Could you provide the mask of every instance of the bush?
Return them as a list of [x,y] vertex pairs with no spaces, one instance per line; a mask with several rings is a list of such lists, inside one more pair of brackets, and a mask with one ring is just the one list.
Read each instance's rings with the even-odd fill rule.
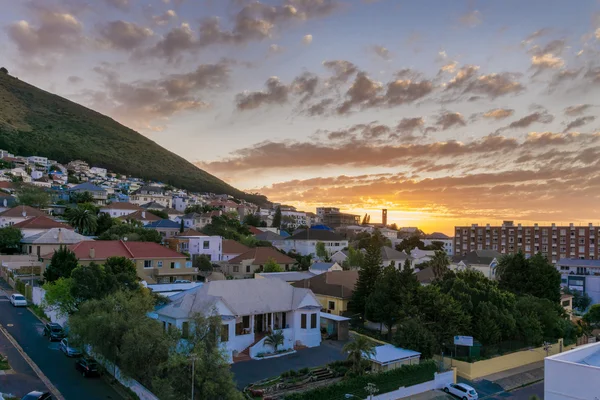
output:
[[305,375],[309,373],[309,369],[310,368],[307,367],[303,368],[298,371],[300,375]]

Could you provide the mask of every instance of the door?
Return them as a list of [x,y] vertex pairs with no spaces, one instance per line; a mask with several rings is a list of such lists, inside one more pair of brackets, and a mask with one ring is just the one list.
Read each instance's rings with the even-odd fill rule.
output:
[[263,332],[264,314],[254,315],[255,320],[254,323],[254,331],[255,333],[259,333]]

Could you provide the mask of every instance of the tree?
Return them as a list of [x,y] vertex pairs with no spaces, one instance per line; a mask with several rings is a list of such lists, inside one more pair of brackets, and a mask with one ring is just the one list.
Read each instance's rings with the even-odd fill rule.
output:
[[276,228],[280,228],[281,227],[282,219],[281,209],[279,205],[276,209],[271,226]]
[[19,204],[33,207],[38,208],[46,208],[50,203],[51,199],[49,193],[45,191],[45,190],[35,186],[27,184],[18,184],[15,194]]
[[183,217],[180,221],[180,224],[179,233],[183,233],[185,229],[184,221]]
[[108,230],[114,225],[114,221],[110,214],[106,213],[100,213],[97,218],[97,220],[96,235],[100,235]]
[[195,204],[197,205],[192,205],[187,207],[184,211],[185,214],[194,213],[204,214],[212,211],[216,211],[220,210],[216,207],[207,205],[203,205]]
[[279,346],[284,344],[284,340],[285,338],[283,332],[279,330],[272,333],[266,337],[264,343],[273,347],[275,353],[276,353]]
[[411,251],[415,248],[423,249],[424,248],[424,244],[421,239],[419,235],[413,235],[408,238],[405,239],[396,246],[396,250],[400,251],[404,251],[406,254],[410,254]]
[[260,216],[256,214],[249,214],[244,217],[243,224],[256,227],[260,226],[261,222]]
[[397,232],[398,228],[398,227],[396,223],[391,223],[393,224],[389,225],[389,229],[394,230],[396,230]]
[[137,241],[161,243],[163,239],[159,232],[153,229],[147,229],[132,223],[124,223],[119,220],[115,220],[113,226],[97,237],[97,240],[123,240],[126,238],[130,241]]
[[95,233],[98,225],[96,215],[91,212],[87,209],[77,206],[79,207],[71,208],[67,209],[65,213],[68,221],[75,229],[79,233],[83,235],[91,235]]
[[282,272],[284,271],[280,264],[277,263],[275,259],[271,258],[269,258],[266,263],[265,263],[263,268],[263,272],[269,273],[274,272]]
[[162,219],[169,219],[169,216],[166,211],[162,210],[152,209],[147,209],[146,211],[153,215],[157,216]]
[[326,249],[325,244],[324,242],[318,241],[316,244],[315,248],[316,250],[316,256],[320,258],[318,259],[325,260],[329,255]]
[[84,301],[94,299],[100,299],[108,294],[108,289],[106,284],[107,276],[106,272],[103,266],[102,266],[93,262],[88,265],[81,265],[72,270],[70,281],[71,281],[71,293],[75,304],[79,304]]
[[356,375],[364,375],[365,368],[368,363],[363,357],[375,356],[375,347],[374,342],[367,337],[362,335],[357,335],[354,340],[344,345],[343,352],[347,353],[347,357],[351,364],[351,369]]
[[440,347],[436,340],[436,338],[426,326],[420,320],[413,318],[411,318],[398,324],[397,329],[392,342],[395,346],[420,352],[423,359],[428,359],[432,358],[434,354],[438,352]]
[[198,269],[199,273],[201,271],[206,272],[213,271],[213,265],[207,255],[201,254],[194,258],[193,263],[193,267]]
[[348,250],[348,254],[347,258],[344,263],[345,263],[349,270],[350,269],[357,268],[364,264],[364,252],[353,247],[349,247]]
[[85,192],[72,192],[70,197],[72,201],[78,204],[83,203],[93,203],[95,200],[93,195],[88,191],[83,191]]
[[436,279],[440,279],[448,270],[450,263],[447,254],[443,251],[436,251],[434,257],[430,260],[430,265],[432,268],[434,275]]
[[384,268],[367,299],[365,307],[367,319],[374,322],[378,322],[387,328],[388,338],[391,337],[392,328],[400,317],[400,311],[402,304],[406,299],[404,295],[408,293],[402,293],[401,282],[401,273],[393,264]]
[[425,250],[444,251],[444,243],[440,241],[432,241],[430,245],[427,245],[422,248]]
[[583,317],[584,321],[593,326],[599,325],[600,323],[600,304],[596,304],[591,306],[588,312]]
[[18,251],[21,246],[22,233],[20,229],[10,226],[4,228],[0,228],[0,253],[13,253],[16,251]]
[[45,309],[47,307],[57,311],[58,315],[66,316],[71,315],[77,311],[79,307],[80,301],[73,296],[72,292],[73,286],[73,282],[71,278],[66,278],[62,277],[52,282],[48,282],[43,285],[45,292],[43,303]]
[[582,312],[586,310],[590,305],[592,301],[591,297],[586,293],[578,290],[570,290],[567,288],[563,288],[564,293],[573,295],[573,308],[574,308]]
[[8,71],[5,67],[1,67],[0,69],[0,73],[2,73],[8,75]]
[[105,284],[107,292],[112,293],[121,290],[125,291],[128,290],[136,290],[140,288],[139,279],[137,275],[137,270],[134,262],[126,257],[108,257],[103,266],[106,273],[106,282]]
[[373,291],[376,283],[381,273],[382,258],[380,249],[376,243],[372,243],[367,249],[364,260],[364,263],[359,270],[358,274],[358,278],[348,306],[351,311],[364,317],[366,313],[366,305],[368,297]]
[[60,246],[59,249],[54,252],[49,265],[46,269],[43,275],[45,282],[53,282],[61,278],[68,278],[71,276],[71,272],[78,266],[78,260],[75,254],[65,246]]
[[553,302],[558,303],[561,295],[560,290],[561,278],[560,274],[552,264],[540,252],[527,260],[521,251],[513,255],[505,255],[500,259],[496,270],[496,274],[500,288],[507,290],[519,295],[530,295],[541,298],[545,298]]

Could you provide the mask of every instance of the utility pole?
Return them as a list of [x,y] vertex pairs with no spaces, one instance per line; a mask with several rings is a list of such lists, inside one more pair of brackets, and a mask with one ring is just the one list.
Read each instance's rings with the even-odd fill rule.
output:
[[552,347],[552,345],[548,342],[544,342],[543,345],[543,347],[546,352],[546,357],[550,356],[549,355],[549,352]]
[[195,362],[197,357],[196,354],[191,354],[190,356],[192,363],[192,373],[191,377],[192,382],[191,393],[191,400],[194,400],[195,379],[195,374],[194,376],[195,370]]

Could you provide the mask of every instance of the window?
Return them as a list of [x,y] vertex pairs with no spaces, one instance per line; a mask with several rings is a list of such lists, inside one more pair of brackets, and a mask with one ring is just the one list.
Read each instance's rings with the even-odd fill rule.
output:
[[311,329],[316,329],[317,327],[317,315],[318,314],[314,313],[312,314],[311,315]]
[[29,246],[29,250],[28,253],[31,254],[32,252],[32,246]]
[[585,229],[579,229],[579,235],[583,236],[584,234],[585,236]]
[[170,264],[170,268],[173,269],[175,269],[175,262],[171,262]]
[[307,329],[307,315],[305,314],[301,314],[301,329]]
[[189,336],[189,321],[188,323],[187,321],[182,323],[182,338],[187,339]]
[[329,301],[328,304],[328,309],[331,310],[335,310],[335,302],[331,301]]
[[565,307],[567,307],[571,305],[571,301],[570,300],[566,300],[562,302],[562,306]]
[[566,229],[561,229],[560,231],[560,235],[566,235]]
[[246,268],[246,272],[249,273],[250,273],[250,265],[247,265]]
[[160,268],[162,268],[163,264],[163,263],[162,261],[158,261],[157,263],[157,267]]
[[192,268],[193,266],[193,265],[192,261],[186,261],[185,266],[187,268]]
[[221,325],[220,340],[222,342],[228,342],[229,340],[229,326],[225,324]]
[[210,245],[210,242],[208,241],[203,241],[203,249],[209,249]]
[[235,273],[239,273],[239,266],[233,266],[233,272]]
[[144,268],[152,268],[152,260],[144,260]]

